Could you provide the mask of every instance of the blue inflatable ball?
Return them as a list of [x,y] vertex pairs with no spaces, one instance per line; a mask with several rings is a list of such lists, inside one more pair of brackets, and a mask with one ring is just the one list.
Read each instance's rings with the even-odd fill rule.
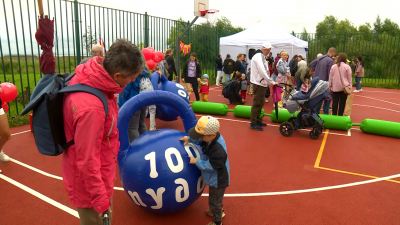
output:
[[201,154],[198,146],[190,144],[184,147],[179,138],[187,136],[187,133],[181,131],[169,129],[148,132],[141,135],[131,143],[129,143],[128,128],[130,119],[136,111],[148,105],[163,104],[176,111],[182,120],[186,132],[190,129],[195,126],[197,122],[194,113],[187,102],[175,94],[169,92],[156,90],[158,91],[147,92],[137,95],[126,102],[120,109],[117,124],[120,135],[119,134],[120,147],[118,155],[118,162],[120,173],[120,177],[125,191],[135,204],[147,210],[159,213],[169,213],[178,211],[188,206],[200,197],[205,187],[205,183],[202,179],[200,170],[194,165],[189,164],[189,154],[199,159]]
[[136,205],[146,210],[158,213],[172,213],[178,211],[187,207],[199,198],[204,191],[205,185],[200,171],[196,165],[189,164],[189,155],[199,159],[201,150],[199,146],[191,144],[184,146],[182,141],[178,139],[188,134],[180,131],[169,129],[146,132],[131,143],[131,147],[119,164],[123,165],[120,169],[121,180],[125,191]]
[[[181,84],[169,81],[164,75],[159,76],[155,76],[158,74],[151,76],[151,80],[153,87],[154,90],[161,90],[173,93],[180,97],[182,99],[186,102],[189,103],[189,96],[185,89]],[[156,112],[156,117],[164,121],[172,121],[176,120],[179,116],[177,112],[170,107],[169,107],[165,105],[157,105]]]

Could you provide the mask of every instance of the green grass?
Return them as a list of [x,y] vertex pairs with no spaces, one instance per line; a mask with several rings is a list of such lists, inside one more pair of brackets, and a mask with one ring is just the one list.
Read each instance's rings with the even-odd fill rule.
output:
[[[364,87],[385,88],[388,89],[400,89],[399,79],[392,79],[374,78],[362,78],[361,80],[363,88]],[[353,77],[353,84],[355,84],[356,83]]]

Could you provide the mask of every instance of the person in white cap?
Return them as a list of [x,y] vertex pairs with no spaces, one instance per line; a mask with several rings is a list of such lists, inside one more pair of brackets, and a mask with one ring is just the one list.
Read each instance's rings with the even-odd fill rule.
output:
[[254,96],[253,103],[251,111],[251,123],[250,128],[256,130],[262,131],[264,126],[267,124],[262,123],[260,117],[261,111],[264,105],[265,101],[265,94],[270,85],[277,85],[270,76],[270,72],[268,68],[268,63],[266,59],[272,48],[272,46],[269,42],[265,42],[261,48],[261,52],[256,53],[253,57],[251,63],[252,74],[251,75],[250,81],[253,85],[253,92]]
[[185,145],[189,142],[200,145],[202,147],[202,151],[198,160],[192,156],[189,156],[190,160],[190,164],[194,164],[201,170],[204,181],[209,187],[209,208],[206,212],[207,215],[213,217],[213,222],[211,222],[207,225],[222,225],[222,219],[225,215],[222,202],[226,188],[229,186],[230,179],[229,168],[229,161],[227,155],[227,151],[226,144],[222,136],[219,132],[220,125],[218,120],[211,116],[202,116],[198,121],[197,125],[189,130],[188,135],[180,139]]

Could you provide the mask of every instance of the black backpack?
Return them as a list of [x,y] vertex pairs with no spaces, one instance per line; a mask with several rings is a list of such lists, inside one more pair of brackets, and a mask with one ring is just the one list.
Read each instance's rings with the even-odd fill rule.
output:
[[229,94],[231,85],[233,81],[233,79],[229,79],[231,80],[225,82],[223,86],[222,93],[222,94],[225,98],[229,98]]
[[86,85],[78,84],[68,86],[68,83],[75,74],[58,74],[53,76],[53,79],[46,77],[46,81],[39,82],[35,88],[42,88],[42,90],[34,90],[29,104],[25,107],[21,113],[21,116],[24,115],[33,110],[32,129],[36,145],[40,153],[45,155],[54,156],[60,155],[65,150],[74,144],[74,140],[67,142],[64,130],[63,111],[63,103],[64,93],[83,92],[93,94],[101,100],[104,106],[106,118],[108,113],[108,103],[106,97],[102,91]]

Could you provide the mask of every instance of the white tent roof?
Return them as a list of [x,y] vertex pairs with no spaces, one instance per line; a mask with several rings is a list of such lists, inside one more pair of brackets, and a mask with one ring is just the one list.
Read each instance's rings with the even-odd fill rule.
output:
[[307,42],[295,37],[281,27],[275,22],[269,18],[265,18],[260,21],[247,29],[243,31],[233,35],[221,38],[220,39],[220,46],[245,46],[257,48],[260,48],[263,43],[267,41],[271,43],[274,48],[290,47],[291,48],[308,48],[308,42]]

